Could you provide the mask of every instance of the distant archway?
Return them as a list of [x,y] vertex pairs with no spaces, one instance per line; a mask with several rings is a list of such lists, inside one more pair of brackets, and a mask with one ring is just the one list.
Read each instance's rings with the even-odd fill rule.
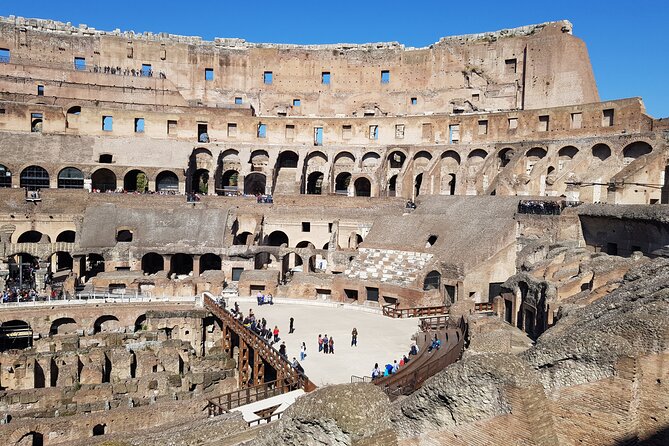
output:
[[297,168],[298,166],[299,157],[297,153],[292,151],[288,150],[280,153],[276,163],[279,168]]
[[597,158],[601,161],[603,161],[607,159],[611,156],[611,150],[609,146],[605,144],[601,143],[599,143],[592,147],[592,153],[593,157]]
[[430,271],[426,276],[424,280],[424,284],[423,288],[425,292],[426,291],[437,289],[440,289],[441,281],[441,274],[437,271]]
[[245,176],[244,181],[244,194],[249,195],[264,195],[266,188],[266,178],[265,174],[255,172]]
[[191,191],[198,194],[207,195],[208,191],[209,173],[208,169],[197,169],[194,173],[192,177],[191,186]]
[[30,230],[23,233],[17,238],[17,243],[39,243],[43,241],[46,243],[50,243],[50,238],[42,233],[34,230]]
[[0,164],[0,188],[10,188],[12,184],[12,178],[11,171],[5,166]]
[[68,317],[62,317],[54,320],[51,324],[49,332],[51,336],[55,335],[64,334],[71,334],[76,333],[78,327],[75,319]]
[[337,175],[335,182],[335,190],[336,194],[344,195],[348,195],[348,188],[350,184],[351,179],[352,175],[348,172],[342,172]]
[[69,230],[65,230],[58,234],[56,241],[57,242],[74,243],[75,241],[76,235],[75,231]]
[[394,175],[389,179],[388,184],[388,197],[392,197],[396,196],[397,192],[397,175]]
[[66,167],[59,172],[58,177],[58,181],[57,188],[78,189],[83,189],[84,185],[84,178],[83,173],[79,169],[72,167]]
[[306,191],[307,194],[314,194],[318,195],[322,194],[322,189],[324,174],[320,172],[312,172],[308,177]]
[[142,271],[146,274],[152,275],[164,270],[164,261],[163,256],[154,252],[149,252],[142,257],[141,264]]
[[48,172],[43,167],[32,165],[23,170],[20,175],[20,187],[30,190],[45,189],[49,188],[50,181]]
[[360,177],[354,181],[355,196],[362,197],[371,197],[371,184],[370,180],[365,177]]
[[120,329],[119,319],[113,315],[102,315],[95,320],[94,325],[94,334],[105,332],[109,332],[121,330]]
[[270,233],[267,239],[267,245],[272,246],[280,246],[284,244],[289,247],[289,238],[284,232],[280,231],[275,231]]
[[220,256],[212,253],[208,253],[200,256],[200,268],[199,273],[201,274],[206,271],[213,270],[220,271],[222,263]]
[[639,158],[652,152],[652,146],[645,142],[641,141],[637,141],[630,144],[626,146],[623,150],[623,160],[625,165],[626,165]]
[[185,254],[181,253],[177,253],[172,256],[171,263],[171,274],[184,275],[189,275],[193,270],[193,260],[192,255]]
[[393,151],[388,157],[388,161],[390,169],[391,168],[401,168],[403,165],[406,159],[406,155],[402,152],[398,151]]
[[236,194],[238,190],[238,182],[239,172],[236,170],[228,170],[224,172],[221,178],[221,190],[216,191],[219,195],[232,194]]
[[117,179],[115,174],[111,170],[104,168],[95,171],[91,176],[92,188],[101,192],[112,191],[116,190],[117,186]]
[[170,171],[163,171],[158,174],[156,178],[156,191],[163,192],[177,193],[179,189],[179,182],[178,178],[176,174]]

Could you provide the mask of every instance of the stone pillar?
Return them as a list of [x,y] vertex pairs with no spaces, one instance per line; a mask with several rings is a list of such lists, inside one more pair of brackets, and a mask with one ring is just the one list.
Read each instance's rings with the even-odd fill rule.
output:
[[239,388],[247,388],[249,379],[249,348],[245,341],[240,337],[240,342],[238,364]]
[[44,280],[48,270],[48,261],[39,260],[39,268],[35,272],[35,286],[36,290],[43,290],[45,286]]
[[228,357],[232,358],[233,354],[232,341],[231,330],[228,326],[224,325],[223,325],[222,329],[223,335],[223,350]]
[[171,271],[171,263],[172,255],[170,254],[164,254],[163,257],[164,266],[163,270],[167,273],[168,277]]
[[156,183],[155,179],[151,179],[149,180],[148,181],[148,190],[151,191],[156,191]]
[[254,349],[254,356],[253,371],[254,385],[260,385],[265,383],[264,370],[264,363],[257,349]]
[[73,256],[73,268],[74,270],[77,274],[79,278],[81,278],[85,276],[86,272],[86,259],[85,255],[75,255],[77,256]]
[[213,171],[209,176],[208,178],[207,195],[216,195],[215,184],[215,177]]
[[194,278],[199,277],[200,265],[200,260],[201,256],[199,255],[194,255],[193,258],[193,276]]

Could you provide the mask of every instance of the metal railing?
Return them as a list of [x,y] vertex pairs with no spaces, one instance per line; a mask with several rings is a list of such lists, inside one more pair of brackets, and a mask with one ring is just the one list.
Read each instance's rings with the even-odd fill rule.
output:
[[474,308],[475,312],[486,312],[493,311],[493,303],[491,302],[485,302],[481,303],[475,303]]
[[445,305],[421,307],[405,308],[398,308],[398,304],[387,304],[382,307],[383,315],[393,318],[399,318],[422,317],[426,316],[448,314],[449,310],[449,307]]
[[239,407],[286,393],[302,388],[303,384],[300,377],[293,380],[277,380],[255,386],[237,390],[209,399],[207,407],[209,416],[217,416]]

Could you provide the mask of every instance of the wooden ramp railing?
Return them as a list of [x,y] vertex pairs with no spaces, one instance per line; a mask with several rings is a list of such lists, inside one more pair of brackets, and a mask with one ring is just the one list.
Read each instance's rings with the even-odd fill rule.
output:
[[399,318],[422,317],[434,315],[438,315],[447,314],[449,310],[449,307],[445,305],[420,307],[406,308],[399,308],[397,304],[387,304],[382,307],[383,315],[393,318]]

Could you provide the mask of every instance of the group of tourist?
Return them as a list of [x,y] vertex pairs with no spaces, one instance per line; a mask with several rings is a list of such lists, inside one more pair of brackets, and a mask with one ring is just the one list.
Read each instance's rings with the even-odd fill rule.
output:
[[[414,343],[413,343],[410,348],[408,355],[403,355],[399,362],[395,359],[392,364],[389,363],[385,365],[383,369],[380,368],[378,363],[375,363],[374,367],[371,373],[372,380],[374,380],[394,374],[398,372],[400,368],[405,366],[411,361],[411,357],[417,355],[419,351],[419,347]],[[435,338],[438,342],[438,340],[435,334]],[[433,343],[431,347],[435,344]]]
[[334,341],[332,336],[328,337],[328,335],[321,336],[319,333],[318,338],[318,349],[319,353],[322,352],[325,354],[334,354]]
[[[93,73],[97,73],[117,75],[127,76],[142,77],[153,77],[154,73],[152,69],[140,69],[116,67],[104,66],[98,66],[97,64],[93,66],[92,71]],[[162,70],[158,74],[159,78],[166,79],[166,75]]]
[[556,201],[548,201],[526,200],[521,200],[518,205],[518,213],[523,214],[550,215],[560,215],[562,208],[561,203]]
[[271,204],[273,203],[273,199],[272,195],[265,195],[257,194],[256,197],[257,203],[264,203]]
[[6,286],[2,293],[2,303],[23,302],[31,302],[39,300],[45,300],[45,296],[40,296],[38,292],[34,288],[26,289],[22,289],[17,287],[13,287]]
[[258,306],[265,304],[273,305],[273,297],[271,293],[269,293],[266,295],[260,291],[258,291],[256,298],[257,298],[257,302]]

